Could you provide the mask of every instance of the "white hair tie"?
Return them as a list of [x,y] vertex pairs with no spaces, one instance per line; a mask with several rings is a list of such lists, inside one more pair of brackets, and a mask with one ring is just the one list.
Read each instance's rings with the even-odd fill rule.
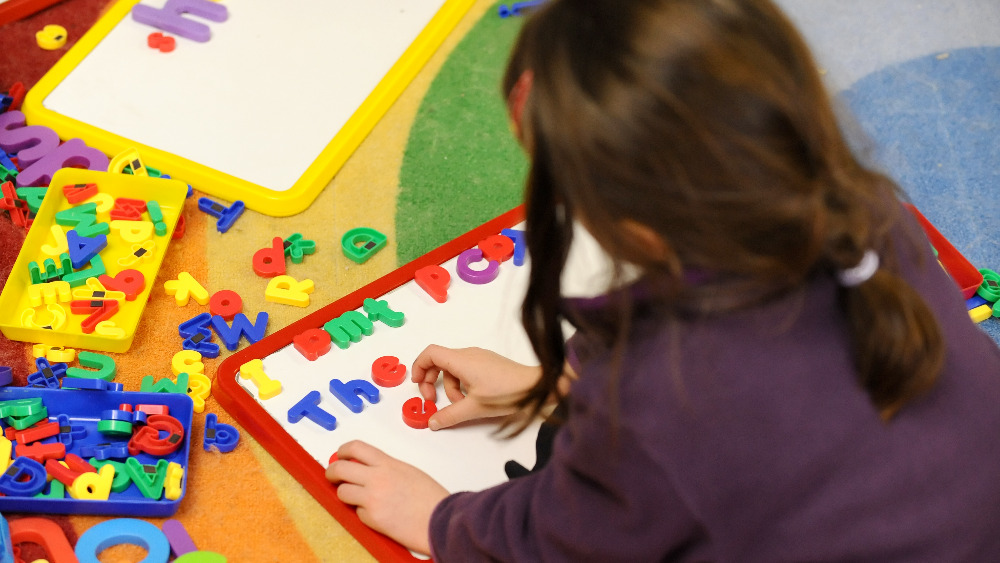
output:
[[879,258],[877,254],[874,250],[867,250],[860,261],[856,266],[837,272],[837,278],[840,285],[846,287],[855,287],[869,280],[879,268]]

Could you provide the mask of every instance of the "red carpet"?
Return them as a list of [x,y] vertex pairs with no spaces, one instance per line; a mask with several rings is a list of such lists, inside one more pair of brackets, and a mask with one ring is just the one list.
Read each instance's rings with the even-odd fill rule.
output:
[[[26,18],[0,27],[0,92],[7,92],[14,83],[20,80],[29,90],[45,73],[92,25],[111,2],[107,0],[65,0]],[[38,47],[35,38],[35,33],[47,25],[59,25],[67,29],[68,37],[66,45],[60,49],[49,51]]]

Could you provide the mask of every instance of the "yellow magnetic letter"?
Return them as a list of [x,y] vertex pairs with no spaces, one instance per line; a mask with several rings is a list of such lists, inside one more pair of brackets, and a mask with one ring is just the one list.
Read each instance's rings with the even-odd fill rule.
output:
[[116,233],[124,241],[128,243],[141,243],[153,238],[154,224],[148,221],[140,221],[112,220],[109,225],[111,230]]
[[11,457],[12,451],[12,442],[5,437],[0,436],[0,473],[5,472],[12,461]]
[[310,301],[309,294],[313,292],[314,288],[314,284],[312,280],[306,279],[300,282],[290,276],[284,275],[279,275],[270,280],[265,291],[265,299],[266,301],[303,307],[307,307]]
[[44,357],[51,362],[57,362],[70,363],[74,361],[76,357],[76,350],[72,348],[67,348],[59,346],[50,346],[46,344],[34,344],[32,348],[32,353],[35,358]]
[[175,376],[182,372],[190,375],[195,373],[204,374],[204,363],[201,362],[202,356],[199,352],[192,350],[182,350],[173,355],[172,362],[172,369]]
[[187,394],[192,398],[194,406],[193,408],[194,412],[199,413],[203,412],[205,407],[205,399],[210,395],[211,389],[211,380],[206,376],[200,373],[190,373],[188,383],[189,390]]
[[187,306],[190,297],[194,298],[196,302],[202,305],[207,305],[210,297],[208,291],[186,271],[179,273],[178,279],[165,282],[164,285],[165,290],[168,295],[173,295],[178,306]]
[[107,500],[109,497],[113,480],[115,475],[114,465],[108,464],[101,467],[97,473],[86,472],[81,474],[76,478],[68,489],[69,495],[75,499],[102,500]]
[[68,252],[68,243],[66,234],[59,225],[53,225],[49,228],[56,245],[45,244],[41,245],[41,250],[44,255],[54,258],[58,258],[60,254]]
[[[87,204],[92,202],[97,204],[96,213],[100,215],[109,213],[114,207],[115,202],[113,197],[109,193],[100,192],[83,202]],[[106,219],[102,219],[102,222],[107,222]]]
[[271,379],[267,376],[263,370],[262,361],[258,358],[242,365],[240,369],[240,374],[242,378],[251,380],[257,387],[259,396],[262,400],[266,400],[278,395],[281,391],[281,383]]
[[59,302],[68,302],[72,300],[72,295],[70,285],[67,281],[58,281],[29,285],[28,288],[29,301],[33,307],[38,307],[43,304],[53,304]]
[[167,500],[176,500],[180,498],[182,489],[180,484],[184,474],[184,468],[178,463],[174,462],[170,462],[166,470],[165,489],[164,495]]

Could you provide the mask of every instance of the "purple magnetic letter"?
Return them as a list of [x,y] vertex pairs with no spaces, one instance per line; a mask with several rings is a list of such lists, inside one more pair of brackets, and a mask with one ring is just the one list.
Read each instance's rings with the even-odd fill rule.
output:
[[481,271],[473,270],[469,265],[483,260],[482,251],[476,247],[465,251],[460,254],[457,260],[457,273],[462,280],[473,284],[487,284],[494,280],[499,274],[499,263],[496,261],[488,261],[487,267]]
[[132,16],[135,21],[155,27],[198,42],[207,42],[211,37],[211,31],[208,25],[185,18],[183,14],[187,13],[217,22],[225,22],[229,16],[226,6],[209,0],[167,0],[162,9],[140,4],[135,5],[132,10]]
[[43,126],[25,126],[25,115],[19,111],[10,111],[0,115],[0,149],[12,154],[17,154],[20,168],[26,168],[58,147],[60,141],[57,132]]
[[106,171],[109,163],[108,157],[100,151],[88,146],[79,137],[67,141],[22,171],[16,178],[17,186],[45,186],[50,182],[53,174],[61,168],[70,167],[81,167],[97,171]]

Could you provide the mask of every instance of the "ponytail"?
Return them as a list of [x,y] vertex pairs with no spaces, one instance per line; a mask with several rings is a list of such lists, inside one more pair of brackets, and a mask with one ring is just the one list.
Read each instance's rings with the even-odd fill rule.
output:
[[944,345],[942,335],[934,316],[921,296],[906,282],[887,268],[877,268],[870,278],[855,285],[841,285],[840,300],[846,314],[853,342],[859,381],[885,421],[890,420],[903,405],[930,389],[934,385],[944,361]]

